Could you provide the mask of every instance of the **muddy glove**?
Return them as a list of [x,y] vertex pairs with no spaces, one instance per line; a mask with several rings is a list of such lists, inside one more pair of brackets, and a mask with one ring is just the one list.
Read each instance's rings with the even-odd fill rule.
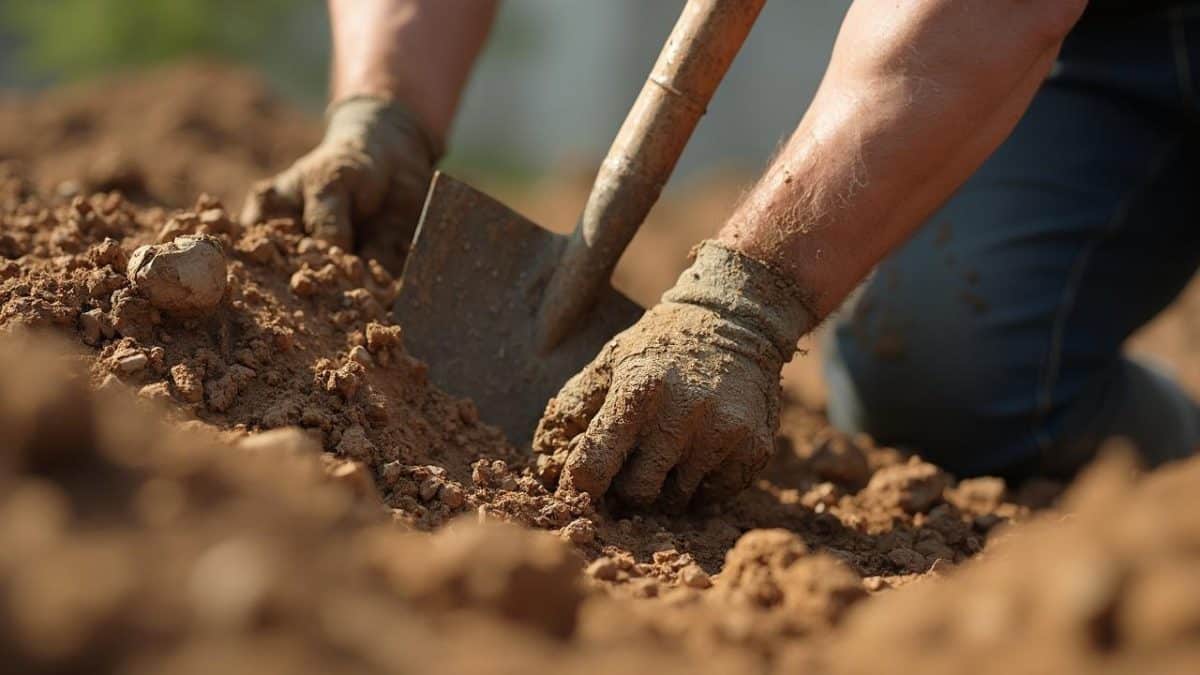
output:
[[241,221],[250,225],[266,218],[284,216],[301,217],[308,233],[352,251],[356,247],[383,259],[396,252],[369,251],[371,247],[405,246],[409,241],[426,194],[433,167],[441,152],[435,141],[400,104],[389,100],[359,95],[336,104],[328,110],[326,135],[317,147],[280,174],[255,186],[243,207]]
[[570,380],[548,406],[534,438],[534,449],[562,462],[559,491],[584,491],[597,498],[611,489],[618,499],[630,506],[682,510],[693,500],[720,501],[746,488],[770,458],[779,421],[781,368],[794,353],[798,339],[815,324],[795,283],[765,265],[709,240],[698,248],[693,265],[639,322],[610,341],[592,363]]

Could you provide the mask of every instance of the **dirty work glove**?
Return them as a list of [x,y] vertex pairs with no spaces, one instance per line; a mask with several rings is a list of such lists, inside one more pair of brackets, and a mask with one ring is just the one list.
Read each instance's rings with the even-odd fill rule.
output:
[[[312,235],[349,250],[369,248],[373,245],[406,245],[419,215],[435,163],[441,153],[440,147],[407,110],[393,100],[358,95],[335,104],[328,110],[326,133],[321,143],[284,172],[255,186],[244,204],[241,219],[247,226],[270,217],[289,216],[302,218],[306,230]],[[377,215],[388,215],[389,223],[370,223]],[[377,239],[396,239],[380,243]]]
[[560,393],[550,401],[534,438],[535,452],[565,454],[558,491],[582,491],[598,497],[610,489],[625,504],[640,508],[655,506],[671,511],[683,510],[694,498],[706,502],[723,500],[746,488],[769,459],[779,419],[781,367],[795,352],[798,339],[815,324],[796,284],[767,266],[710,240],[698,247],[693,264],[653,309],[607,344],[592,363],[566,383]]

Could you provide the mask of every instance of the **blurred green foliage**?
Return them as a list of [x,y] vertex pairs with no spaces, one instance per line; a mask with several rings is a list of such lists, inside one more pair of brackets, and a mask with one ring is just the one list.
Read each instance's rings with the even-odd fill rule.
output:
[[193,55],[215,56],[243,61],[259,60],[267,48],[264,44],[273,29],[285,23],[301,3],[294,0],[0,0],[0,16],[9,31],[20,37],[20,57],[28,69],[55,77],[82,78],[114,69],[143,66]]

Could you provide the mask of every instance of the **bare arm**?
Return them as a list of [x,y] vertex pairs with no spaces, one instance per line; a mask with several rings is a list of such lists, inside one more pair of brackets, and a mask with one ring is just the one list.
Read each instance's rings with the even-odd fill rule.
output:
[[746,487],[769,459],[779,418],[779,378],[783,363],[793,356],[798,339],[837,306],[881,258],[905,239],[1009,134],[1050,69],[1063,40],[1084,9],[1087,0],[856,0],[848,13],[822,86],[796,131],[713,243],[705,241],[676,285],[636,325],[613,339],[592,364],[572,379],[549,404],[533,443],[551,474],[561,465],[560,490],[602,495],[610,491],[628,505],[679,508],[695,500],[720,500]]
[[719,235],[720,242],[755,259],[765,260],[797,281],[820,317],[835,309],[881,258],[902,242],[985,160],[1012,130],[1052,66],[1062,41],[1086,7],[1086,0],[857,0],[849,10],[824,80],[813,103],[793,135]]
[[243,207],[242,220],[247,226],[271,217],[289,216],[299,218],[312,236],[374,258],[397,271],[414,228],[433,168],[442,154],[458,103],[472,66],[487,37],[496,8],[496,0],[329,0],[334,58],[326,132],[321,144],[279,174],[254,186]]
[[367,95],[395,98],[415,114],[440,144],[445,140],[470,70],[486,39],[493,21],[497,0],[328,0],[333,33],[333,64],[331,99],[334,103],[356,95]]

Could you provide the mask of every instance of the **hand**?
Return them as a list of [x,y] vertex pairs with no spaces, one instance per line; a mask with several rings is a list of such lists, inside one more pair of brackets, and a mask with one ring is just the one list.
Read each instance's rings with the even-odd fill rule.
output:
[[767,266],[711,241],[700,246],[693,265],[639,322],[610,341],[592,363],[570,380],[549,404],[535,435],[534,451],[551,455],[550,463],[561,464],[559,491],[582,491],[598,498],[611,488],[621,502],[639,508],[658,506],[669,511],[681,511],[695,498],[707,502],[723,500],[746,488],[769,459],[779,418],[781,368],[794,353],[798,339],[814,322],[794,284]]
[[360,95],[341,102],[330,109],[325,137],[317,147],[280,174],[255,186],[242,209],[241,221],[247,225],[275,216],[300,217],[308,233],[349,250],[363,249],[384,261],[403,251],[369,250],[407,245],[418,217],[439,151],[434,141],[403,108],[393,101]]

